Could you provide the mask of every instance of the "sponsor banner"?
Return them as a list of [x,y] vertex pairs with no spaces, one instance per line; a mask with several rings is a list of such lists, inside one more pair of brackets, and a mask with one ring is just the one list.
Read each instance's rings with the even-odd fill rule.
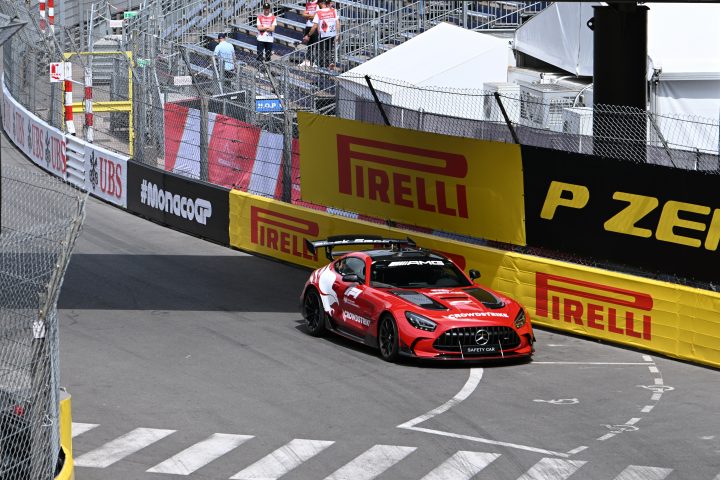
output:
[[[15,101],[3,85],[2,117],[4,130],[19,149],[40,167],[72,183],[76,186],[104,200],[123,207],[127,206],[127,157],[94,145],[74,136],[66,136],[59,130],[47,125],[45,121],[32,114]],[[70,142],[76,159],[72,169],[73,176],[68,168]]]
[[13,143],[38,166],[60,177],[65,178],[67,166],[66,153],[66,145],[63,133],[59,130],[49,126],[42,120],[22,107],[10,94],[3,83],[3,95],[2,116],[3,128]]
[[425,132],[367,124],[361,122],[299,112],[298,120],[302,145],[300,168],[302,199],[309,202],[357,212],[387,220],[519,245],[525,245],[523,189],[523,177],[520,147],[516,145],[455,137]]
[[715,366],[720,366],[720,294],[577,265],[551,261],[543,258],[508,254],[506,261],[508,271],[515,271],[510,275],[500,275],[494,282],[494,287],[511,295],[529,308],[534,323],[586,336],[641,348],[671,356]]
[[97,147],[86,144],[84,155],[85,159],[85,182],[84,189],[97,197],[120,206],[127,207],[127,173],[128,163],[127,158],[113,152]]
[[193,234],[225,245],[229,244],[228,231],[228,193],[227,189],[191,180],[131,161],[127,174],[128,180],[127,206],[128,210],[177,230]]
[[522,146],[525,187],[525,214],[528,245],[553,249],[605,261],[638,267],[646,271],[677,275],[704,281],[716,281],[720,238],[720,199],[717,194],[717,177],[699,172],[616,160],[540,148]]
[[[283,135],[264,131],[256,126],[217,113],[208,113],[208,181],[213,184],[238,189],[256,194],[280,198],[282,193],[282,173]],[[168,102],[165,106],[165,170],[195,179],[200,179],[200,114],[199,110]],[[291,175],[293,199],[299,200],[299,165],[298,142],[293,138]]]
[[380,235],[395,238],[411,237],[420,246],[445,253],[466,271],[477,268],[482,275],[478,282],[518,301],[525,306],[535,324],[644,349],[683,359],[720,367],[720,294],[587,267],[483,247],[338,216],[232,190],[230,194],[230,246],[312,268],[328,264],[323,251],[314,256],[305,249],[305,240],[315,240],[349,232]]

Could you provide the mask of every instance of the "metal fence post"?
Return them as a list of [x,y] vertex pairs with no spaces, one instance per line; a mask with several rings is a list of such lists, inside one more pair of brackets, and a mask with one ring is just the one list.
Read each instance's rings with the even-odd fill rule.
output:
[[208,99],[206,95],[200,95],[200,180],[208,181],[208,130],[209,112]]

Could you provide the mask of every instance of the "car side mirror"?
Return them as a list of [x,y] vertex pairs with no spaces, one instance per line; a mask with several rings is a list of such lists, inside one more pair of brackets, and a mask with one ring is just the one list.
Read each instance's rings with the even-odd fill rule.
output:
[[481,277],[481,273],[478,270],[474,269],[470,269],[469,271],[469,275],[472,280],[474,280]]
[[342,281],[348,283],[359,283],[359,278],[357,274],[347,274],[342,276]]

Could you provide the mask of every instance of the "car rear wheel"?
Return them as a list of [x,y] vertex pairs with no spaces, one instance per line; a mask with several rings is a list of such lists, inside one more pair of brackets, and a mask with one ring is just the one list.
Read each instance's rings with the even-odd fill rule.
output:
[[378,341],[381,357],[388,362],[393,362],[397,361],[399,354],[398,332],[396,324],[393,318],[388,315],[384,315],[381,320],[378,331]]
[[310,289],[305,296],[303,304],[303,313],[305,318],[307,331],[311,336],[320,337],[325,333],[324,312],[320,298],[316,290]]

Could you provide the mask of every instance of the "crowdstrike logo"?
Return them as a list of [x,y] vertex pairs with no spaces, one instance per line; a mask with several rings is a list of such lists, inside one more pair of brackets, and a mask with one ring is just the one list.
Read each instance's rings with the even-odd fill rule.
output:
[[198,198],[194,200],[189,198],[160,189],[153,183],[143,179],[141,186],[140,198],[141,203],[155,209],[181,217],[190,221],[195,221],[202,225],[206,225],[207,219],[211,217],[212,213],[212,204],[208,201],[204,199]]

